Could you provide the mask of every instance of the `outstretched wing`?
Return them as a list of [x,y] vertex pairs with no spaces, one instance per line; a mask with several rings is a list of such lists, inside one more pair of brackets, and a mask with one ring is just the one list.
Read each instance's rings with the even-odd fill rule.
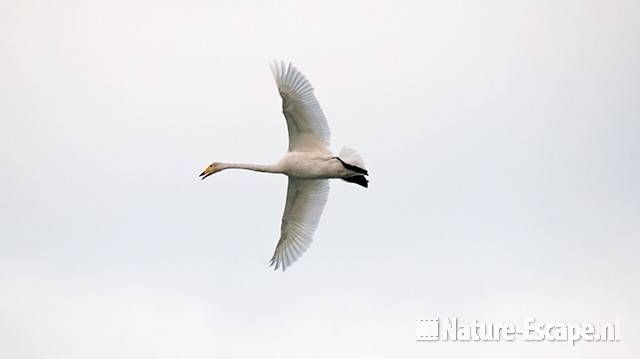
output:
[[329,193],[329,181],[325,179],[304,179],[289,177],[286,203],[283,215],[281,229],[281,235],[270,263],[276,270],[280,268],[284,271],[308,249],[313,239],[313,235],[317,227]]
[[281,97],[283,101],[282,106],[288,129],[289,139],[289,151],[311,151],[328,148],[330,141],[330,131],[326,119],[320,106],[314,95],[314,90],[310,83],[302,73],[290,63],[276,62],[271,67]]

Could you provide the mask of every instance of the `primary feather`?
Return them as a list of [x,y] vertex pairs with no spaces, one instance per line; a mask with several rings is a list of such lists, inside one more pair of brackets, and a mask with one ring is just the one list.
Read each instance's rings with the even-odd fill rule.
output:
[[287,65],[283,62],[275,62],[271,67],[282,102],[282,110],[287,123],[289,138],[289,151],[311,151],[329,147],[330,141],[330,131],[324,114],[314,94],[314,90],[310,83],[302,73],[290,63]]
[[286,202],[281,225],[281,235],[270,263],[276,270],[280,268],[284,271],[308,249],[313,240],[313,235],[317,227],[329,193],[329,184],[327,179],[303,179],[289,177]]

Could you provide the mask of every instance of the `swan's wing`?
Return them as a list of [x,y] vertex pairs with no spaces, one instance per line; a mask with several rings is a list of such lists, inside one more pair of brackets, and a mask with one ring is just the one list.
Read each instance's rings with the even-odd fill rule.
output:
[[288,65],[283,62],[275,62],[271,67],[281,97],[283,101],[282,106],[288,129],[289,139],[289,151],[311,151],[329,148],[330,132],[326,119],[320,106],[314,95],[312,86],[303,74],[290,63]]
[[317,227],[329,193],[329,181],[325,179],[304,179],[289,177],[286,203],[283,215],[281,229],[281,235],[270,263],[276,271],[281,267],[283,271],[302,255],[308,248],[313,240],[313,235]]

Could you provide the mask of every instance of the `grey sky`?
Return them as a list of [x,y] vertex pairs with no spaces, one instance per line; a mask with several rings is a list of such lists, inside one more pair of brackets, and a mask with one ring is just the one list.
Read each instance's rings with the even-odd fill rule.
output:
[[[638,357],[640,267],[637,258],[640,229],[640,3],[636,1],[540,1],[424,2],[366,1],[281,2],[205,1],[0,1],[0,197],[0,356],[4,358],[159,358],[329,357],[405,358],[450,357]],[[200,182],[196,176],[210,161],[274,162],[287,150],[286,128],[268,62],[275,59],[291,60],[311,81],[331,127],[334,152],[347,144],[362,153],[372,175],[369,190],[335,180],[315,241],[308,252],[284,274],[267,268],[277,238],[286,189],[285,177],[229,171]],[[563,343],[417,343],[414,339],[414,318],[435,315],[494,321],[520,321],[531,314],[545,321],[603,322],[621,318],[624,341],[617,343],[581,343],[574,349]]]

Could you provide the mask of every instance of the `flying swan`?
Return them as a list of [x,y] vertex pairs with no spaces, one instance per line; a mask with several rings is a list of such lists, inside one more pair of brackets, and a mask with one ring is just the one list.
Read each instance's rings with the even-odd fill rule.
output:
[[288,186],[285,206],[281,226],[281,235],[269,264],[276,270],[280,268],[284,271],[306,251],[311,243],[329,194],[329,179],[336,178],[368,188],[368,181],[365,177],[368,173],[361,157],[352,149],[344,147],[336,157],[329,151],[330,132],[325,116],[314,95],[312,86],[303,74],[290,63],[276,62],[270,66],[282,100],[282,109],[287,124],[289,139],[288,151],[280,161],[271,165],[263,165],[213,162],[199,175],[204,179],[213,174],[228,169],[242,169],[260,172],[284,174],[288,177]]

